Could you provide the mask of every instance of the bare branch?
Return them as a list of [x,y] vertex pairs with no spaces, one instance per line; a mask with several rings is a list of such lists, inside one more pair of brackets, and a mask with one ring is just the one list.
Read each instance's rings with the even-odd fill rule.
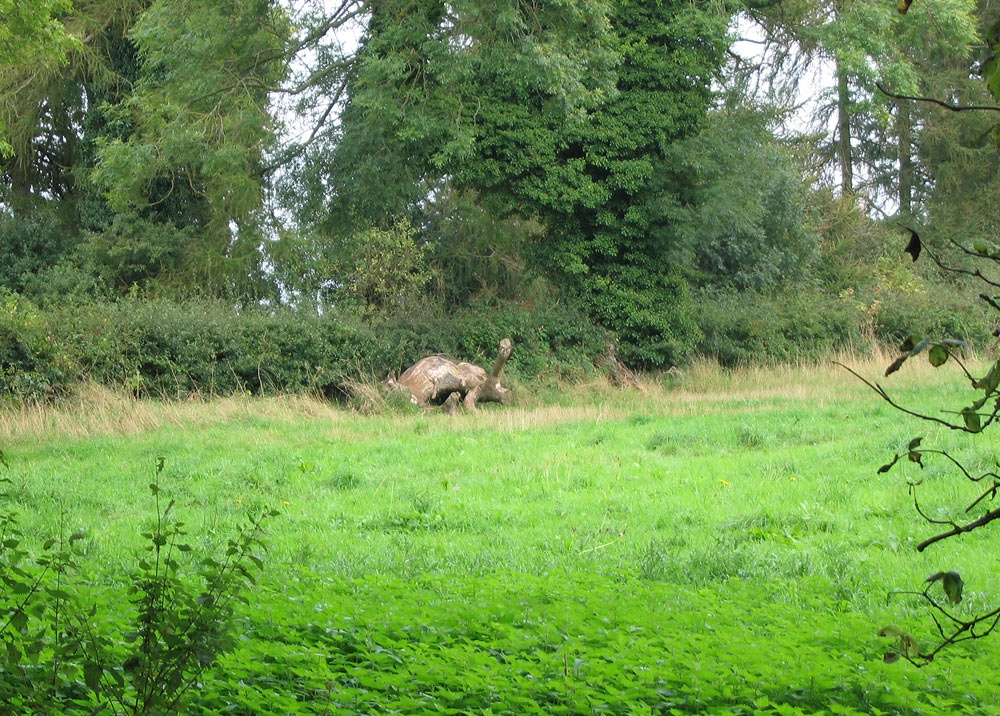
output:
[[[966,533],[978,528],[986,525],[1000,518],[1000,507],[988,512],[978,519],[965,525],[959,525],[952,523],[954,525],[952,529],[940,534],[934,536],[924,541],[917,545],[917,551],[922,552],[928,547],[935,543],[950,537]],[[927,517],[921,512],[921,516]]]
[[846,370],[856,377],[875,392],[890,405],[901,412],[905,414],[942,425],[954,430],[966,432],[971,432],[963,425],[959,425],[943,419],[921,413],[907,408],[896,402],[879,384],[871,382],[849,367],[842,363],[834,360],[834,365],[838,365]]
[[892,92],[887,89],[880,83],[876,83],[876,87],[884,94],[892,99],[913,101],[933,104],[953,112],[972,111],[985,111],[1000,112],[1000,107],[993,105],[958,105],[950,103],[934,98],[904,95]]

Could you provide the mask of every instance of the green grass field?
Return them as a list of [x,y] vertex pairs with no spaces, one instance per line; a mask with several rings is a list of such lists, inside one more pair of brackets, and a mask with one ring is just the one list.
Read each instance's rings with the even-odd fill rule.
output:
[[[988,528],[916,553],[914,545],[937,530],[916,516],[906,482],[921,479],[921,504],[937,518],[957,514],[978,493],[940,461],[879,474],[875,471],[917,435],[982,467],[997,461],[996,440],[953,434],[899,414],[841,368],[824,366],[727,374],[697,367],[671,384],[620,393],[597,385],[537,398],[521,385],[518,405],[455,416],[398,409],[366,416],[305,399],[240,399],[168,405],[130,401],[92,390],[64,408],[9,411],[0,416],[0,436],[13,503],[25,532],[41,541],[54,533],[83,530],[80,580],[104,603],[121,586],[156,515],[149,489],[160,456],[165,462],[159,481],[196,550],[219,550],[246,513],[274,506],[282,514],[268,522],[266,570],[238,614],[236,647],[204,675],[188,714],[674,714],[998,714],[1000,637],[955,645],[927,667],[882,663],[891,642],[876,636],[880,627],[896,623],[920,640],[934,641],[934,624],[913,597],[886,598],[892,589],[919,590],[927,576],[940,570],[959,569],[967,586],[960,614],[981,612],[1000,601],[994,533]],[[913,406],[963,405],[962,383],[956,373],[909,366],[883,383]],[[875,379],[881,367],[872,363],[855,369]]]

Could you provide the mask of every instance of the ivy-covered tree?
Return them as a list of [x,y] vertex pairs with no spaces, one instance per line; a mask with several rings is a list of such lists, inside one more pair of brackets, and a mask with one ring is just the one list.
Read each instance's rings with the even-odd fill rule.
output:
[[553,128],[544,125],[546,98],[522,90],[515,78],[500,76],[485,85],[488,96],[481,118],[477,147],[480,160],[458,175],[459,180],[508,204],[511,211],[539,217],[545,229],[534,255],[553,277],[579,295],[594,318],[618,334],[625,361],[659,368],[681,360],[690,350],[696,334],[684,272],[691,248],[673,220],[673,207],[694,201],[690,186],[676,182],[668,164],[669,146],[697,132],[712,100],[711,80],[722,62],[728,19],[709,6],[682,2],[645,3],[626,1],[614,2],[608,17],[618,58],[612,91],[602,95],[599,104]]
[[539,223],[540,231],[527,259],[584,302],[592,316],[619,334],[627,360],[652,366],[674,363],[690,349],[695,334],[682,265],[690,253],[670,220],[670,206],[687,202],[686,187],[671,184],[665,155],[671,143],[695,133],[712,100],[711,83],[725,50],[728,16],[707,5],[684,2],[566,2],[556,6],[425,0],[371,5],[358,55],[345,73],[341,122],[311,137],[309,168],[294,185],[303,222],[328,236],[327,250],[343,252],[354,232],[369,226],[389,226],[402,214],[421,226],[428,206],[453,189],[477,199],[498,221],[511,217]]

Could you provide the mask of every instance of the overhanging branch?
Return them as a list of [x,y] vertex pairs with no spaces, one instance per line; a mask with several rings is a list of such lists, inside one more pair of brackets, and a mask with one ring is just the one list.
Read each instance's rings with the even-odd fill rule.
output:
[[876,87],[884,94],[892,99],[901,100],[906,100],[927,103],[936,105],[953,112],[974,111],[985,111],[1000,112],[1000,107],[993,105],[958,105],[934,98],[928,97],[911,96],[889,91],[880,83],[876,83]]

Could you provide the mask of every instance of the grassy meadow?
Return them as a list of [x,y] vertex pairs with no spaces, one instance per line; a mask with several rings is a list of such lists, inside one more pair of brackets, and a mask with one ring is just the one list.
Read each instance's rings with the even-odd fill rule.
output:
[[[916,553],[915,544],[938,531],[916,516],[906,480],[920,480],[920,504],[935,518],[957,514],[978,494],[940,460],[876,471],[917,435],[985,470],[997,460],[996,440],[953,433],[899,414],[843,369],[827,364],[725,373],[706,365],[635,391],[587,384],[539,395],[520,384],[515,406],[452,416],[397,406],[368,414],[301,398],[164,403],[135,401],[90,388],[69,405],[0,412],[0,434],[11,500],[25,532],[39,541],[64,531],[82,531],[79,581],[103,604],[119,589],[156,514],[148,488],[162,456],[159,481],[196,550],[218,551],[247,513],[274,506],[282,513],[268,522],[266,567],[247,604],[238,606],[236,646],[205,674],[187,714],[885,714],[998,713],[1000,637],[956,645],[925,668],[882,662],[892,642],[876,636],[880,627],[896,623],[919,639],[934,640],[934,624],[914,597],[885,598],[892,589],[919,590],[934,571],[957,569],[966,581],[961,614],[985,610],[1000,601],[994,530],[984,529]],[[888,380],[879,378],[886,362],[854,364],[858,373],[879,380],[909,405],[960,408],[969,402],[955,367],[933,370],[914,361]]]

